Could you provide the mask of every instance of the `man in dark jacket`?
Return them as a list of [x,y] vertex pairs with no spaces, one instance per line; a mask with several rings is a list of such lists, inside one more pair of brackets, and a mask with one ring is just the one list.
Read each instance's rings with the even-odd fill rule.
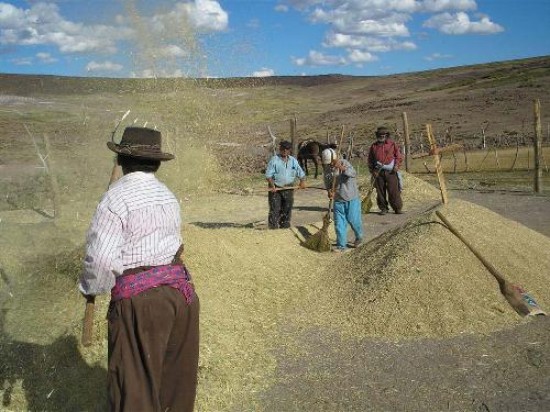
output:
[[390,138],[390,130],[385,127],[378,127],[375,133],[376,137],[376,141],[371,145],[368,156],[368,165],[377,193],[377,204],[380,210],[380,214],[383,215],[387,213],[390,205],[397,215],[402,213],[402,201],[400,192],[398,171],[403,159],[399,147],[395,141]]

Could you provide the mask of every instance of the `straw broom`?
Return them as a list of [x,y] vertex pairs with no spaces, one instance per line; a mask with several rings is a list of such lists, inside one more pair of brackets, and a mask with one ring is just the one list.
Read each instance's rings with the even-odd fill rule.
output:
[[[309,249],[321,252],[331,251],[331,243],[328,231],[331,221],[331,214],[333,203],[333,198],[335,190],[337,177],[333,176],[331,196],[327,212],[323,218],[323,224],[321,229],[316,233],[312,235],[304,242],[304,246]],[[341,144],[343,139],[344,131],[344,126],[342,126],[341,134],[340,138],[340,142],[338,146],[338,159],[341,152]]]
[[379,173],[377,170],[373,176],[371,185],[365,196],[362,200],[361,203],[361,210],[362,214],[368,214],[370,211],[373,205],[372,196],[373,190],[374,192],[375,181]]

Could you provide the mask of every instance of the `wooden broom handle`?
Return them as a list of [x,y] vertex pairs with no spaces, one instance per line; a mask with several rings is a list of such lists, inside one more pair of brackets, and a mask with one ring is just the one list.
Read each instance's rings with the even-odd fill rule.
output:
[[481,255],[479,251],[472,246],[458,231],[456,228],[454,228],[444,215],[439,211],[435,211],[436,215],[440,218],[447,228],[467,246],[470,250],[481,262],[487,269],[496,279],[500,284],[507,283],[503,275],[499,273],[497,269]]
[[86,347],[90,346],[92,343],[93,326],[95,305],[95,296],[86,296],[85,314],[84,315],[83,328],[81,340],[82,345]]

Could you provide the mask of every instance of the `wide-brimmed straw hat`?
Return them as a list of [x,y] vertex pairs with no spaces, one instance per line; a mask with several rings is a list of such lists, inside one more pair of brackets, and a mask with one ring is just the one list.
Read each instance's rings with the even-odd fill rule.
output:
[[113,142],[107,142],[107,147],[111,150],[121,155],[143,159],[165,161],[174,159],[174,155],[167,153],[161,151],[161,134],[159,131],[142,127],[127,127],[124,131],[119,145]]

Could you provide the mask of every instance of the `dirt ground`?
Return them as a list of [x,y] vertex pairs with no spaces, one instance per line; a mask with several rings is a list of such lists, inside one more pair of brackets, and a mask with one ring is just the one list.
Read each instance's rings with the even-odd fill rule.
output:
[[[317,328],[294,330],[290,325],[280,325],[280,333],[298,339],[304,348],[304,354],[287,353],[283,347],[276,351],[278,383],[262,394],[261,411],[428,411],[550,411],[550,319],[544,316],[524,321],[520,326],[487,335],[464,335],[446,339],[435,339],[384,341],[377,339],[348,340],[329,331]],[[550,226],[547,218],[550,214],[550,197],[508,192],[453,191],[450,196],[474,202],[490,209],[550,237]],[[400,225],[418,213],[429,208],[435,204],[419,204],[412,207],[405,205],[405,214],[378,216],[375,206],[370,214],[364,216],[366,239],[371,239],[388,230]],[[319,220],[326,209],[326,197],[313,190],[297,193],[293,222],[298,226]],[[237,405],[234,410],[246,410],[248,405]],[[262,218],[248,214],[246,219]],[[263,221],[258,221],[257,227],[262,228]]]

